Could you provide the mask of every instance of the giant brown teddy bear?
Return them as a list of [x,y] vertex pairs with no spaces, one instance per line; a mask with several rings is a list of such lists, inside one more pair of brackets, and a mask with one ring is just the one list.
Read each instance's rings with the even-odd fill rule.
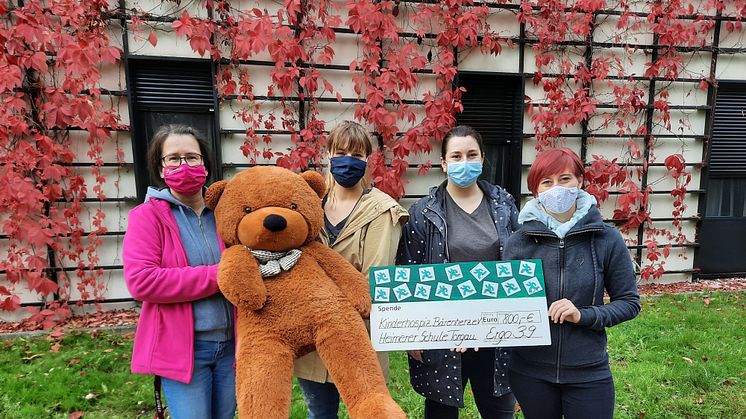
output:
[[[314,240],[323,224],[323,211],[320,199],[326,189],[322,176],[315,172],[296,173],[277,167],[254,167],[237,174],[232,180],[215,182],[206,193],[207,206],[214,209],[219,232],[228,247],[220,262],[218,281],[221,291],[237,308],[237,401],[240,418],[289,418],[294,359],[316,349],[328,368],[352,418],[407,418],[390,396],[361,316],[368,316],[371,304],[367,283],[360,272],[334,251]],[[302,251],[294,266],[288,267],[287,259],[296,259],[297,250],[276,262],[270,262],[261,269],[274,272],[263,278],[258,260],[267,261],[258,251],[257,257],[248,249],[282,253],[297,249]]]

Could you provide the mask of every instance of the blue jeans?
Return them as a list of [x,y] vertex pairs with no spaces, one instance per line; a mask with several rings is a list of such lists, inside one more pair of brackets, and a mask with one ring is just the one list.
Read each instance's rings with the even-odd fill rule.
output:
[[340,396],[338,391],[333,383],[320,383],[299,378],[297,380],[307,406],[308,412],[308,419],[337,419],[340,400]]
[[233,419],[236,408],[235,385],[235,341],[217,342],[195,340],[194,345],[194,369],[190,385],[162,377],[162,387],[172,419]]

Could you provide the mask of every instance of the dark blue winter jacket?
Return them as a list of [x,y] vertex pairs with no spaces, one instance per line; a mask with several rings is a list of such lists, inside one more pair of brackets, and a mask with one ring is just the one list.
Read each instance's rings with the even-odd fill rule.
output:
[[[600,213],[594,205],[583,218],[561,239],[541,222],[536,220],[525,222],[506,244],[505,259],[542,259],[548,306],[560,299],[567,298],[579,309],[581,316],[579,323],[550,324],[551,346],[543,346],[512,348],[510,369],[518,373],[558,383],[576,383],[600,380],[611,376],[608,362],[606,328],[634,318],[640,312],[640,300],[637,292],[635,272],[629,252],[620,233],[614,227],[604,224]],[[604,304],[604,289],[611,299],[608,304]]]
[[[443,182],[440,186],[430,188],[429,195],[417,201],[409,210],[409,221],[404,225],[396,261],[397,265],[432,264],[449,263],[445,202],[445,187],[447,182]],[[461,380],[461,357],[447,349],[422,351],[423,363],[409,357],[410,380],[414,389],[425,397],[450,406],[463,407],[463,384]],[[500,259],[509,237],[518,226],[518,212],[513,197],[502,188],[481,180],[477,183],[489,201],[490,212],[498,233],[500,246],[495,258]],[[494,395],[499,396],[511,392],[507,379],[507,365],[510,356],[509,349],[496,349]]]

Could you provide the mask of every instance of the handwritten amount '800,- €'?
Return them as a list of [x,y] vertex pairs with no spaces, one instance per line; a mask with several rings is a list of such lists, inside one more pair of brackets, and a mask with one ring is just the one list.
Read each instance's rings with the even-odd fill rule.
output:
[[480,320],[484,324],[515,325],[537,323],[539,323],[539,318],[540,314],[538,310],[534,311],[522,311],[500,312],[494,312],[482,313]]
[[533,338],[537,328],[534,324],[539,323],[540,314],[539,311],[512,311],[510,312],[502,312],[482,313],[481,322],[487,324],[493,324],[502,326],[491,327],[485,336],[485,340],[498,344],[504,341],[529,339]]

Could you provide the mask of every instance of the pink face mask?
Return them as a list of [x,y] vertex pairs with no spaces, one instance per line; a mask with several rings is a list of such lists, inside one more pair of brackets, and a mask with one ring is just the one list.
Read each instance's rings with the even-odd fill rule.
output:
[[190,166],[184,163],[177,167],[173,168],[167,167],[163,167],[163,178],[165,182],[172,191],[185,195],[193,195],[199,192],[206,183],[207,173],[204,165],[194,166]]

